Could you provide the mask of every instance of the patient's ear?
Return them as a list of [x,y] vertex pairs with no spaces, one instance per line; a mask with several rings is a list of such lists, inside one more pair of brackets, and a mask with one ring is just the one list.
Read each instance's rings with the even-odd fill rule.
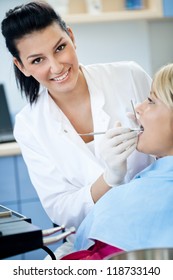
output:
[[32,76],[30,74],[25,68],[22,63],[18,61],[18,59],[14,57],[13,60],[13,62],[20,71],[27,77]]

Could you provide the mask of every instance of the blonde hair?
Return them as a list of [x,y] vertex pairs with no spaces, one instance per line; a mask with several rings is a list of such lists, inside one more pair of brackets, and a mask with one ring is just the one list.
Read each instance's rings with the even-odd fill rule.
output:
[[152,87],[155,94],[155,95],[169,107],[173,108],[173,63],[171,63],[160,68],[160,70],[155,73],[157,74],[154,75]]

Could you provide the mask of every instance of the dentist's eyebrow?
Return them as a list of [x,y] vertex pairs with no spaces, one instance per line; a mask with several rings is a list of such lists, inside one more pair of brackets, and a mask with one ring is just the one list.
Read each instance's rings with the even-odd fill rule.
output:
[[[40,53],[36,54],[32,54],[27,57],[27,59],[30,59],[41,56],[43,55]],[[53,47],[53,49],[56,49],[59,44],[60,44],[63,39],[63,37],[61,37],[56,43]]]
[[62,40],[63,42],[64,37],[61,37],[58,41],[54,46],[53,49],[56,49],[61,42]]

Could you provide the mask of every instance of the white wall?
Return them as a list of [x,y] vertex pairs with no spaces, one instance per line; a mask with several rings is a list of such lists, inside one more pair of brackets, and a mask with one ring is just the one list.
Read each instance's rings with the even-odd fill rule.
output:
[[150,24],[149,33],[150,53],[151,61],[150,61],[152,72],[153,73],[164,64],[169,63],[173,63],[173,19],[170,20],[156,21],[155,21]]
[[[164,20],[160,21],[135,21],[87,24],[75,24],[71,25],[75,35],[77,47],[77,52],[79,57],[79,61],[84,64],[115,61],[126,60],[134,60],[140,64],[151,76],[155,70],[163,64],[170,62],[173,62],[173,38],[172,34],[173,26],[173,20],[168,21]],[[22,108],[26,102],[25,100],[21,98],[19,91],[17,89],[13,72],[12,58],[7,51],[4,44],[4,41],[0,33],[0,82],[4,83],[6,88],[9,105],[12,114],[14,114]],[[2,20],[6,11],[11,8],[19,4],[27,2],[23,0],[15,0],[11,1],[1,0],[0,5],[0,20]]]
[[80,61],[85,64],[88,63],[117,61],[122,60],[134,60],[143,66],[146,70],[150,72],[149,42],[149,37],[148,26],[147,22],[143,21],[129,21],[125,22],[112,22],[92,24],[72,25],[73,30],[76,35],[77,46],[77,50],[79,57]]

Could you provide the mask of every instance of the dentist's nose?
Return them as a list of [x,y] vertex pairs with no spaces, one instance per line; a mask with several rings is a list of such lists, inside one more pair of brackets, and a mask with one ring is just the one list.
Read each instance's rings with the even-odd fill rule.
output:
[[52,59],[50,61],[50,72],[53,74],[57,74],[61,73],[63,69],[63,65],[60,63],[56,61],[58,60]]

